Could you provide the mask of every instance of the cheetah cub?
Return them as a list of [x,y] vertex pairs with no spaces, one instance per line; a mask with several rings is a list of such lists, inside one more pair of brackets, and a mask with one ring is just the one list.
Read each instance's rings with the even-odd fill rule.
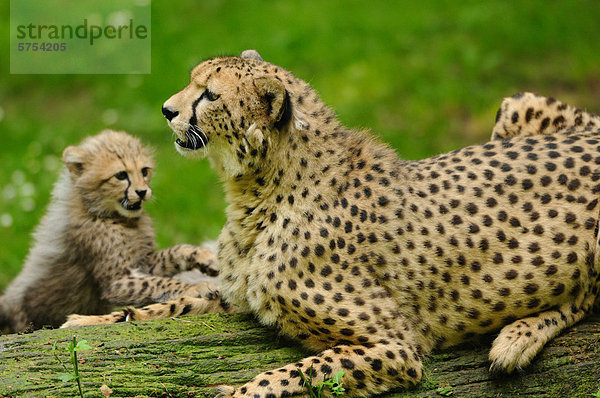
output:
[[[182,295],[201,297],[212,294],[213,286],[207,282],[190,285],[168,278],[177,272],[196,268],[213,275],[217,274],[216,259],[212,252],[189,245],[179,245],[160,251],[155,251],[154,233],[151,220],[141,207],[151,196],[150,182],[153,162],[148,150],[142,146],[139,140],[123,132],[105,131],[100,134],[86,139],[78,146],[71,146],[65,149],[63,155],[64,168],[54,188],[50,205],[34,234],[34,243],[29,252],[22,271],[8,287],[0,300],[0,316],[10,331],[17,332],[49,326],[56,327],[67,321],[67,314],[106,314],[116,305],[144,305],[176,298]],[[126,320],[131,311],[127,309],[102,317],[71,317],[66,325],[104,323],[107,317],[119,321]]]
[[[351,130],[343,126],[308,84],[282,68],[263,61],[256,51],[245,51],[241,57],[210,58],[192,70],[190,84],[165,102],[162,112],[177,135],[176,149],[187,157],[206,157],[223,179],[228,206],[227,221],[219,238],[220,275],[223,299],[243,310],[253,311],[263,323],[275,326],[319,354],[258,376],[241,387],[221,387],[219,397],[284,397],[303,393],[298,369],[314,368],[313,379],[317,383],[345,370],[344,383],[349,396],[369,396],[400,386],[418,384],[423,372],[422,358],[433,349],[452,346],[476,335],[501,330],[490,353],[493,371],[511,372],[527,365],[551,337],[585,317],[598,293],[598,225],[600,186],[600,128],[561,130],[570,120],[551,121],[556,134],[534,130],[534,135],[518,135],[418,161],[406,161],[368,132]],[[548,127],[545,117],[534,122]],[[527,110],[517,117],[527,120]]]

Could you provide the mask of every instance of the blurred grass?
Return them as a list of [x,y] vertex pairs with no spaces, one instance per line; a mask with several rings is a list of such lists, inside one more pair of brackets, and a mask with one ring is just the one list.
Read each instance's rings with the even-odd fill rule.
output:
[[256,48],[266,60],[285,67],[312,84],[348,127],[368,127],[396,148],[402,158],[417,159],[488,139],[497,107],[503,97],[525,90],[556,96],[575,105],[600,112],[600,2],[594,1],[441,1],[321,1],[313,0],[280,2],[237,0],[186,0],[174,2],[154,1],[152,5],[152,75],[9,75],[8,41],[9,17],[8,1],[0,4],[0,36],[5,38],[0,44],[0,166],[0,290],[18,273],[30,243],[30,233],[44,212],[63,148],[107,127],[128,130],[156,148],[157,168],[153,185],[156,199],[146,207],[155,222],[160,247],[182,242],[199,243],[207,238],[216,238],[223,223],[225,205],[219,181],[206,162],[192,162],[179,157],[173,149],[172,136],[159,110],[163,101],[187,84],[189,70],[205,57],[238,53],[247,48]]

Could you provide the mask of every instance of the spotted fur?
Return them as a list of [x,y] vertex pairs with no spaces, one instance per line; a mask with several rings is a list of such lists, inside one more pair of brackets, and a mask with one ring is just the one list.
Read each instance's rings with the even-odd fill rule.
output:
[[[150,181],[153,165],[151,156],[138,139],[121,132],[106,131],[96,136],[88,138],[80,145],[66,148],[63,154],[64,168],[54,189],[48,210],[34,234],[34,242],[21,272],[9,286],[0,300],[0,313],[4,315],[9,330],[15,332],[40,328],[46,326],[57,327],[67,320],[67,314],[105,314],[116,305],[142,305],[174,299],[182,295],[201,297],[212,293],[212,285],[207,283],[191,285],[169,278],[175,273],[196,267],[212,274],[217,274],[216,259],[212,252],[190,245],[179,245],[155,252],[154,232],[150,218],[143,212],[142,204],[151,197]],[[73,316],[67,325],[97,324],[95,316],[83,317]],[[121,311],[116,314],[115,321],[123,321],[127,316]]]
[[527,92],[517,94],[504,100],[497,113],[496,122],[492,134],[492,140],[505,138],[518,135],[525,136],[531,135],[598,131],[600,127],[600,117],[592,113],[586,112],[579,108],[575,108],[551,97],[549,98]]
[[263,61],[257,53],[244,53],[244,57],[224,57],[207,60],[192,70],[190,84],[163,104],[163,112],[178,137],[176,149],[188,157],[206,157],[223,179],[228,206],[227,221],[218,241],[223,298],[241,310],[254,312],[264,324],[276,327],[318,354],[261,375],[241,387],[221,387],[219,397],[283,397],[302,393],[299,371],[314,367],[313,378],[317,383],[343,370],[348,396],[369,396],[400,386],[414,386],[422,377],[422,358],[433,349],[449,347],[479,335],[502,330],[490,353],[493,371],[509,372],[527,365],[548,339],[585,316],[598,293],[598,197],[600,193],[600,130],[596,128],[563,130],[560,126],[551,135],[537,123],[530,132],[506,133],[508,137],[418,161],[404,161],[369,132],[351,130],[341,125],[309,85],[282,68]]

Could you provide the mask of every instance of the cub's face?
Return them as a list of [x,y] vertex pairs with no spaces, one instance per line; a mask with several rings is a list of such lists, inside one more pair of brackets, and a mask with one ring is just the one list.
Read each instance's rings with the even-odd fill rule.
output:
[[117,214],[123,217],[132,218],[139,217],[142,212],[142,204],[151,198],[152,192],[149,185],[152,173],[153,163],[148,151],[143,147],[138,139],[121,132],[106,131],[98,135],[88,138],[81,145],[66,148],[63,154],[63,160],[69,171],[72,182],[84,205],[89,212],[101,216],[113,216]]
[[281,127],[283,121],[289,120],[289,96],[282,81],[285,72],[273,65],[264,62],[259,58],[224,57],[211,59],[200,64],[192,70],[190,84],[165,102],[162,109],[168,124],[178,137],[175,143],[176,149],[183,155],[189,157],[208,157],[214,167],[228,175],[233,176],[244,172],[245,168],[259,161],[255,157],[265,156],[270,144],[274,140],[273,132]]

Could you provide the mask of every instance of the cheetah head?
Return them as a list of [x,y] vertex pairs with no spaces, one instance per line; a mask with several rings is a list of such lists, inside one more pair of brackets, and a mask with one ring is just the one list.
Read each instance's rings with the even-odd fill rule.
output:
[[220,57],[207,60],[195,67],[191,73],[190,84],[167,100],[162,107],[162,111],[169,125],[177,136],[175,146],[178,152],[187,157],[207,157],[215,169],[227,177],[231,177],[242,174],[266,158],[294,117],[290,99],[289,83],[297,79],[281,68],[263,61],[259,54],[253,50],[245,50],[240,57]]
[[69,177],[76,194],[80,198],[87,212],[104,217],[119,216],[129,218],[135,218],[141,215],[143,202],[151,198],[152,192],[149,186],[153,167],[153,162],[148,150],[144,148],[138,139],[125,133],[106,130],[96,136],[88,137],[80,145],[67,147],[63,153],[63,161],[68,171]]

